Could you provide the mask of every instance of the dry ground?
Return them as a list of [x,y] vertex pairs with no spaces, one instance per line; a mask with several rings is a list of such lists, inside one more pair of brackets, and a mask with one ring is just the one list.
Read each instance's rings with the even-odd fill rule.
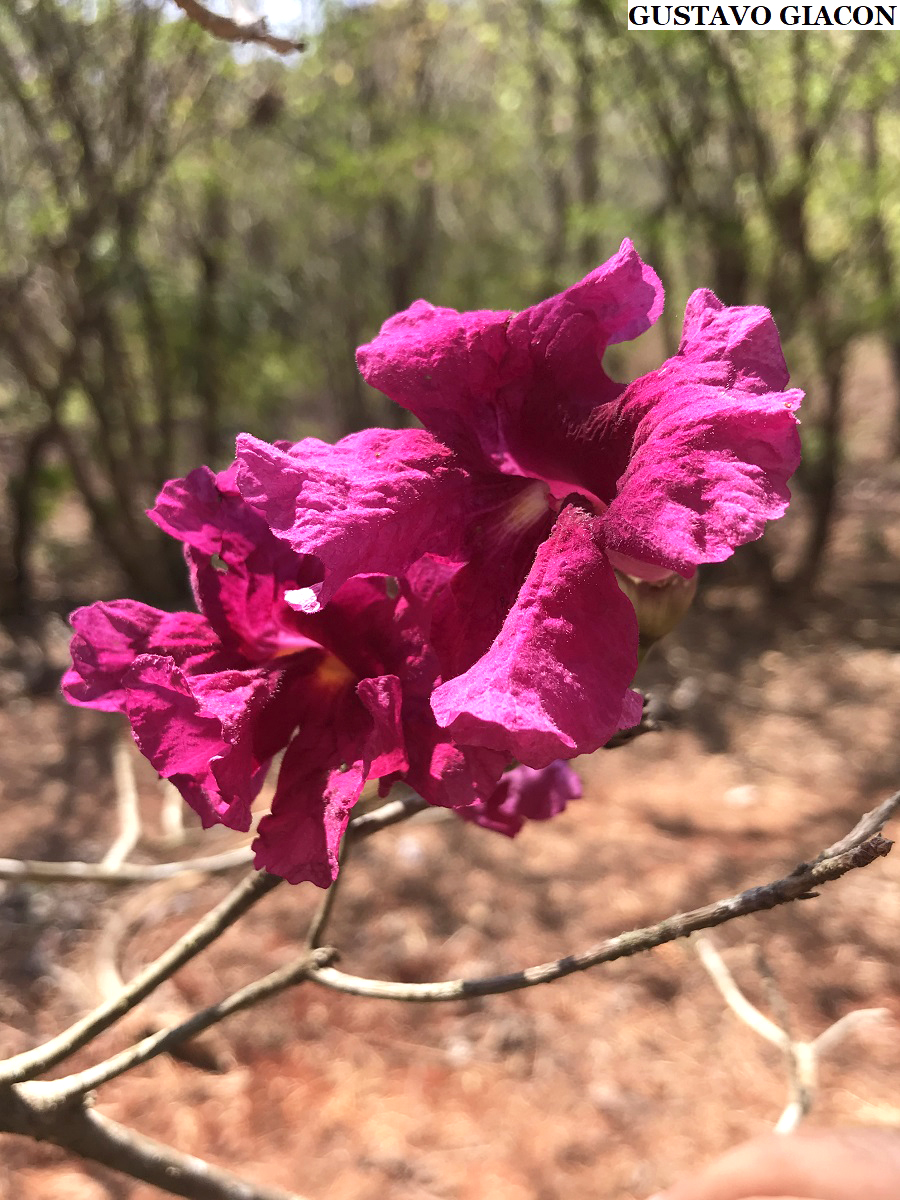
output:
[[[776,621],[748,590],[712,580],[672,645],[646,664],[645,679],[671,717],[666,731],[582,762],[587,794],[556,822],[529,828],[515,843],[451,820],[415,822],[386,832],[361,847],[348,869],[331,931],[348,971],[418,981],[512,969],[585,947],[602,937],[773,878],[830,843],[898,783],[900,696],[900,480],[895,469],[877,462],[879,431],[860,404],[856,432],[859,466],[847,489],[834,562],[821,602]],[[421,1007],[343,997],[307,985],[231,1022],[207,1048],[218,1072],[163,1058],[103,1088],[98,1103],[111,1116],[258,1180],[295,1189],[311,1200],[529,1200],[642,1198],[701,1160],[774,1124],[786,1097],[787,1072],[779,1056],[727,1012],[687,942],[542,987],[476,1002]],[[798,1035],[813,1035],[853,1008],[884,1005],[900,1017],[900,851],[823,890],[820,898],[730,925],[715,938],[750,996],[768,1005],[753,947],[763,947]],[[0,897],[0,1049],[14,1051],[59,1028],[97,999],[96,942],[114,914],[131,913],[136,926],[120,957],[126,974],[160,949],[228,889],[224,880],[113,895],[92,887],[7,886]],[[54,698],[16,698],[0,711],[4,855],[97,859],[115,833],[109,762],[116,719],[66,708]],[[292,957],[318,893],[284,886],[167,987],[156,1011],[207,1003]],[[886,1022],[848,1038],[825,1062],[815,1120],[900,1124],[900,1026]],[[157,1193],[44,1148],[0,1138],[0,1194],[13,1200],[148,1200]],[[156,781],[142,770],[139,781],[152,834],[159,804]],[[102,1041],[106,1052],[141,1030],[142,1015]],[[191,841],[188,852],[229,845],[216,831]],[[150,840],[136,855],[144,861],[168,855]]]

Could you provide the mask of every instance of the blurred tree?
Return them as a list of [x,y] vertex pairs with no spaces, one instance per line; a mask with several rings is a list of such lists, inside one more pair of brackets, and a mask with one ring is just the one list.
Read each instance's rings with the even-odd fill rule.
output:
[[[798,479],[811,501],[811,521],[786,588],[807,593],[818,577],[835,515],[843,450],[843,402],[848,351],[855,337],[881,327],[890,343],[897,316],[892,240],[883,209],[874,211],[867,195],[884,168],[874,130],[886,106],[895,105],[897,90],[883,85],[900,70],[900,58],[888,40],[848,34],[826,39],[799,32],[784,36],[697,34],[687,38],[664,32],[635,39],[620,33],[617,10],[606,0],[584,0],[607,36],[619,70],[619,94],[628,98],[629,116],[644,130],[662,188],[653,212],[653,225],[663,222],[695,264],[699,254],[709,260],[714,289],[727,303],[763,302],[773,310],[785,338],[795,342],[814,381],[805,411],[803,464]],[[750,550],[770,591],[776,588],[773,566],[763,544]],[[873,320],[873,290],[882,316]],[[840,205],[838,222],[831,206]]]
[[[242,426],[266,437],[339,436],[371,423],[397,423],[406,414],[366,389],[355,368],[354,351],[387,317],[419,296],[459,308],[524,306],[596,265],[629,233],[667,281],[671,297],[661,328],[671,352],[679,337],[678,297],[707,280],[726,302],[771,305],[812,388],[804,424],[805,460],[800,482],[813,503],[804,547],[794,563],[794,584],[811,587],[825,552],[840,485],[845,364],[854,338],[875,332],[890,350],[900,382],[897,107],[900,53],[878,35],[624,34],[609,0],[529,0],[519,8],[493,0],[389,0],[367,5],[329,4],[307,53],[284,60],[257,50],[238,55],[185,20],[167,21],[155,0],[12,0],[0,14],[0,298],[0,397],[17,460],[7,486],[9,568],[3,575],[5,609],[26,609],[33,598],[36,535],[48,501],[70,489],[82,498],[107,561],[117,564],[135,595],[165,597],[177,586],[142,511],[163,479],[204,459],[221,466]],[[766,586],[775,589],[774,563],[764,544],[748,549]]]
[[21,466],[10,479],[11,567],[5,606],[21,612],[32,602],[28,553],[34,530],[42,468],[51,447],[57,447],[103,548],[138,590],[147,595],[172,593],[153,529],[141,515],[161,474],[171,468],[177,387],[163,302],[141,243],[148,207],[164,172],[185,144],[189,123],[214,119],[227,63],[197,30],[162,24],[158,9],[141,3],[85,5],[47,0],[12,0],[0,14],[0,101],[4,130],[2,247],[6,269],[0,281],[0,348],[4,361],[10,414],[25,442]]

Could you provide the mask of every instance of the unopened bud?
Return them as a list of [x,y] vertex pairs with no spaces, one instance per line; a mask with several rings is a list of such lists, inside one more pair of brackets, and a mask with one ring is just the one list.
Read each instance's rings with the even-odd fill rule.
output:
[[697,577],[696,572],[689,580],[673,572],[662,580],[653,582],[616,571],[619,586],[632,603],[638,619],[640,658],[644,657],[654,643],[673,630],[691,606],[697,588]]

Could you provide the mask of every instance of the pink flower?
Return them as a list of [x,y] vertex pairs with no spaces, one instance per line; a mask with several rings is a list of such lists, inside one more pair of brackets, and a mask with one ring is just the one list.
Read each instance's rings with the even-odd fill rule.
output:
[[582,794],[581,782],[575,772],[567,763],[558,760],[539,771],[521,764],[507,772],[490,797],[459,810],[459,815],[466,820],[513,838],[522,830],[526,820],[547,821],[565,810],[569,800],[581,798]]
[[308,880],[325,887],[335,878],[340,840],[366,779],[404,779],[429,802],[461,808],[489,802],[509,758],[488,748],[460,746],[436,724],[428,702],[438,676],[438,659],[428,644],[424,610],[405,584],[393,589],[384,578],[363,575],[344,582],[324,613],[300,615],[283,600],[285,591],[307,585],[315,565],[276,539],[235,489],[233,470],[218,475],[202,467],[163,489],[150,515],[157,524],[183,542],[200,613],[166,613],[129,600],[96,604],[73,613],[73,666],[63,679],[63,692],[72,703],[127,714],[140,749],[162,776],[172,781],[207,826],[218,822],[245,832],[250,827],[252,806],[274,754],[284,751],[271,813],[262,819],[254,846],[256,865],[295,882]]
[[290,602],[302,612],[317,612],[356,574],[372,572],[408,577],[418,593],[437,570],[450,580],[433,592],[431,639],[439,654],[443,681],[431,697],[436,721],[458,741],[508,753],[533,768],[595,749],[640,716],[640,701],[629,688],[637,663],[638,632],[633,608],[617,586],[613,568],[649,580],[692,575],[699,564],[722,561],[787,509],[788,479],[800,461],[795,411],[802,393],[786,390],[788,375],[771,315],[762,308],[725,308],[709,291],[697,291],[688,302],[680,351],[659,368],[625,386],[607,377],[600,363],[606,346],[635,337],[650,326],[663,308],[660,283],[626,240],[615,256],[570,289],[523,312],[458,312],[419,301],[387,322],[376,339],[357,354],[364,379],[420,418],[424,430],[368,430],[330,446],[311,438],[285,450],[243,436],[238,443],[238,487],[281,540],[316,562],[315,578],[290,592]]

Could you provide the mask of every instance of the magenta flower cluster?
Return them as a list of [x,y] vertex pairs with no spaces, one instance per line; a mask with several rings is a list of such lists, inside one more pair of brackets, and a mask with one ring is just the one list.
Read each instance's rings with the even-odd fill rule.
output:
[[168,614],[128,600],[94,605],[74,613],[73,665],[63,684],[72,703],[126,713],[141,751],[208,824],[248,830],[253,802],[273,757],[284,750],[270,815],[259,824],[255,864],[287,878],[326,886],[335,877],[340,840],[366,780],[379,779],[382,794],[401,779],[429,802],[512,837],[527,819],[547,819],[581,793],[568,759],[594,750],[640,718],[641,698],[630,688],[637,666],[638,622],[615,571],[655,582],[725,558],[785,511],[800,450],[795,412],[803,394],[787,388],[788,376],[774,323],[765,308],[725,306],[706,290],[690,297],[678,354],[627,386],[611,380],[601,364],[607,346],[637,337],[660,315],[664,296],[659,281],[626,240],[616,255],[568,290],[518,314],[484,311],[461,313],[419,301],[389,321],[357,357],[363,378],[419,418],[423,429],[367,430],[330,445],[311,438],[289,446],[240,437],[234,465],[218,476],[204,467],[164,487],[149,517],[183,544],[199,612]]

